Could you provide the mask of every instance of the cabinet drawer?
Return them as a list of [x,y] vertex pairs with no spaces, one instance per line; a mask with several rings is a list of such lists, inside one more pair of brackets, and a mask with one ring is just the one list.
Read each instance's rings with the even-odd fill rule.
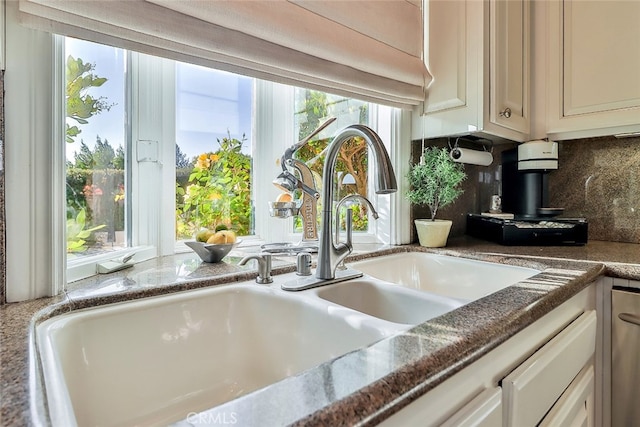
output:
[[593,310],[584,313],[568,326],[505,378],[502,383],[504,407],[504,417],[507,425],[524,426],[536,425],[543,417],[586,364],[595,352],[596,330],[596,314]]
[[592,365],[587,365],[560,398],[549,413],[540,424],[540,427],[551,427],[574,426],[589,425],[589,420],[592,419],[593,407],[594,385],[594,369]]
[[453,416],[439,427],[491,427],[502,426],[502,391],[500,387],[496,387],[484,391],[461,409]]

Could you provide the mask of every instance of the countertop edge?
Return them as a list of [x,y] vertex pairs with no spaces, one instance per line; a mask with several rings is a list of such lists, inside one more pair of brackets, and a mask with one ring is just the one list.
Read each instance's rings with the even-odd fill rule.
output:
[[[540,299],[526,311],[521,311],[506,322],[499,321],[503,327],[500,335],[488,335],[476,330],[473,339],[466,342],[464,356],[453,363],[446,354],[433,354],[418,360],[342,399],[295,422],[291,426],[317,426],[334,425],[337,419],[343,425],[373,426],[397,412],[463,369],[479,359],[584,289],[600,277],[606,269],[603,264],[593,263],[589,270],[575,280]],[[366,408],[370,406],[372,393],[377,396],[375,404],[379,410],[367,412],[354,410],[357,408]],[[500,299],[500,291],[486,298]]]

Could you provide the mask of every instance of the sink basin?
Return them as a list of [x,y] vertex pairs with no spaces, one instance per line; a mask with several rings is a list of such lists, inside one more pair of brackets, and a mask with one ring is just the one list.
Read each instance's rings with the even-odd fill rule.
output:
[[364,279],[356,279],[314,290],[320,298],[391,322],[414,325],[418,324],[453,310],[464,304],[458,300],[402,288],[390,284]]
[[54,426],[91,425],[119,426],[126,425],[163,425],[185,418],[189,413],[210,408],[295,374],[350,351],[367,345],[395,332],[377,325],[373,319],[350,310],[345,314],[317,298],[305,298],[267,287],[250,284],[236,284],[145,299],[72,312],[49,319],[36,327],[36,344],[41,361],[51,419]]
[[116,426],[135,425],[163,425],[185,419],[189,414],[211,408],[291,376],[452,310],[464,304],[537,274],[538,270],[417,252],[384,256],[351,264],[370,276],[300,292],[284,292],[275,284],[270,287],[248,282],[195,290],[75,311],[54,317],[36,326],[34,343],[42,373],[50,419],[41,423],[56,426],[92,425]]
[[406,288],[429,292],[443,296],[470,301],[476,300],[511,285],[540,273],[539,270],[515,266],[420,252],[409,252],[383,256],[352,263],[349,266],[378,279],[396,284]]

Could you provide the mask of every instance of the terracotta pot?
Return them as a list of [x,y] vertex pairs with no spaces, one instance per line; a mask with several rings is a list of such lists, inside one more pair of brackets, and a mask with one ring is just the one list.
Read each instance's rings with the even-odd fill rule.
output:
[[452,220],[438,220],[432,221],[429,219],[415,219],[415,223],[418,235],[420,245],[426,247],[445,247],[452,224]]

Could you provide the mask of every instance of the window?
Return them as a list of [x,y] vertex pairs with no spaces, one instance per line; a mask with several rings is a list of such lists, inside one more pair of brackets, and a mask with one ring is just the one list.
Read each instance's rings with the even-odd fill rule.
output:
[[[103,226],[86,239],[88,257],[77,252],[67,255],[66,218],[82,222],[78,215],[83,206],[91,207],[94,187],[99,179],[100,169],[83,172],[82,190],[69,191],[70,205],[76,211],[67,210],[67,160],[75,166],[75,152],[66,141],[66,58],[64,37],[26,29],[13,19],[8,19],[4,103],[12,107],[5,110],[5,136],[7,141],[14,141],[5,152],[6,212],[7,301],[11,302],[58,294],[67,282],[96,273],[96,262],[120,256],[120,251],[135,252],[135,261],[176,253],[176,145],[179,133],[176,129],[189,124],[178,120],[177,103],[177,84],[179,71],[174,61],[106,47],[122,58],[119,76],[105,73],[109,63],[95,60],[96,77],[108,77],[108,81],[88,92],[97,97],[104,96],[111,109],[89,117],[79,135],[93,155],[100,137],[101,145],[106,146],[105,139],[114,151],[114,160],[122,157],[119,147],[124,151],[124,187],[117,183],[118,192],[110,195],[125,205],[114,216],[97,223],[85,212],[84,229]],[[295,126],[295,87],[254,79],[250,131],[241,130],[247,137],[246,148],[251,147],[252,207],[254,230],[257,237],[266,241],[298,241],[301,235],[294,230],[293,219],[283,220],[269,217],[267,202],[277,198],[279,191],[271,183],[281,170],[277,162],[285,149],[298,139],[300,132]],[[390,153],[400,179],[409,150],[408,112],[368,104],[368,124],[378,132],[384,141],[391,142]],[[381,216],[376,222],[368,221],[367,230],[357,237],[367,240],[399,243],[408,241],[408,221],[397,221],[397,231],[385,220],[404,218],[410,211],[402,196],[378,197],[368,193]],[[123,140],[100,130],[91,132],[87,126],[115,113],[121,108]],[[90,253],[97,249],[96,242],[105,253]],[[324,139],[338,129],[327,129]],[[104,189],[100,186],[102,200],[107,200]],[[113,97],[122,92],[122,103]],[[94,63],[86,55],[82,63]]]
[[221,224],[234,229],[239,236],[254,235],[251,189],[253,79],[229,73],[182,63],[176,63],[176,236],[178,240],[191,239],[200,228],[214,229]]
[[125,214],[129,209],[129,200],[125,196],[125,150],[127,143],[125,132],[125,80],[126,60],[124,50],[69,38],[65,38],[65,60],[66,78],[65,87],[66,121],[65,125],[67,250],[69,260],[123,248],[128,246],[129,239],[125,229]]
[[[298,242],[301,238],[301,222],[298,216],[288,220],[269,218],[266,200],[275,200],[278,190],[270,183],[278,174],[276,161],[292,143],[307,136],[327,117],[336,117],[337,121],[296,153],[298,159],[309,165],[319,189],[323,165],[323,153],[333,134],[343,127],[355,123],[371,125],[378,107],[369,103],[316,91],[279,85],[220,71],[66,38],[68,76],[80,78],[84,85],[74,100],[69,95],[75,80],[67,81],[67,209],[68,265],[73,269],[77,265],[90,265],[80,273],[68,273],[73,280],[94,272],[93,263],[115,256],[114,251],[136,251],[150,247],[147,257],[187,250],[180,242],[192,238],[199,229],[226,225],[244,237],[254,235],[265,240]],[[338,162],[334,204],[347,194],[360,193],[377,203],[369,189],[367,143],[363,140],[355,139],[344,144]],[[370,227],[370,213],[365,205],[354,204],[354,229],[361,240],[376,241],[376,227]],[[269,108],[275,103],[287,117],[286,130],[267,122],[262,123],[256,118]],[[167,223],[173,217],[174,227],[159,226]],[[80,104],[80,114],[73,107]],[[344,229],[344,214],[340,223]],[[271,133],[272,140],[264,136]]]
[[[255,194],[275,191],[269,182],[278,174],[268,167],[269,156],[265,154],[265,125],[254,127],[256,110],[267,108],[268,101],[280,105],[292,115],[286,122],[292,128],[287,134],[281,131],[269,149],[274,162],[293,142],[304,138],[328,117],[336,117],[336,122],[295,153],[297,159],[309,165],[319,189],[324,159],[323,152],[335,131],[354,123],[372,125],[378,106],[365,102],[307,89],[285,87],[267,82],[259,82],[271,95],[256,93],[254,79],[197,66],[131,53],[132,60],[128,64],[126,51],[88,42],[66,38],[67,70],[66,154],[67,160],[67,248],[69,265],[93,261],[91,256],[103,254],[100,260],[115,250],[136,249],[144,245],[155,247],[157,256],[174,253],[161,242],[178,241],[178,250],[184,250],[179,243],[192,238],[199,229],[226,225],[242,236],[257,235],[270,240],[295,242],[301,239],[302,224],[299,216],[287,221],[289,229],[263,236],[270,223],[283,220],[271,218],[256,227],[255,217],[269,215],[266,205]],[[357,193],[369,197],[368,150],[365,140],[355,138],[343,145],[338,164],[334,203],[349,194]],[[354,231],[367,241],[376,241],[376,229],[369,226],[370,213],[365,205],[354,204]],[[175,217],[174,236],[166,236],[170,228],[162,227],[154,232],[153,225],[162,223],[156,212],[170,206],[167,194],[174,194],[171,214],[164,213],[164,218]],[[167,168],[176,177],[170,189],[161,183]],[[157,102],[163,93],[169,94],[169,102]],[[144,221],[148,230],[138,230]],[[344,230],[343,214],[339,219]],[[258,174],[267,179],[255,179]]]

